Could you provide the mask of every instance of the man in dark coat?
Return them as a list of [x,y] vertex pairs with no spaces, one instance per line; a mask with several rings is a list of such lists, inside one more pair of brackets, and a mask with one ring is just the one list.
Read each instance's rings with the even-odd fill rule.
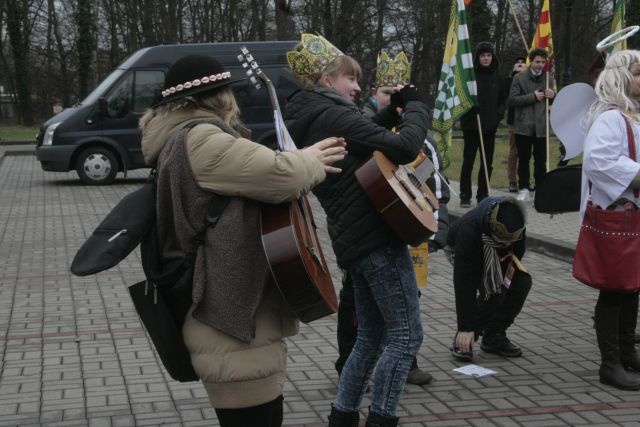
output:
[[[493,46],[490,42],[482,42],[477,45],[474,57],[474,66],[477,88],[478,107],[473,108],[462,117],[460,122],[463,133],[464,143],[463,160],[460,177],[460,206],[465,207],[470,206],[472,193],[471,180],[473,165],[481,143],[476,116],[480,114],[480,119],[487,166],[488,179],[491,177],[495,137],[498,126],[504,115],[507,97],[507,92],[502,80],[498,74],[499,61],[495,54]],[[488,196],[487,180],[484,170],[482,158],[478,175],[478,188],[476,197],[478,202]]]
[[538,181],[546,174],[546,116],[547,112],[546,99],[552,100],[555,96],[553,79],[550,75],[547,83],[547,73],[545,69],[548,53],[543,49],[533,49],[528,55],[530,62],[529,69],[519,73],[514,77],[511,85],[508,103],[510,107],[514,108],[514,118],[513,131],[515,135],[518,154],[518,174],[519,200],[529,200],[530,194],[536,188],[530,186],[530,162],[532,151],[534,158],[534,181]]
[[468,212],[451,226],[448,239],[449,245],[453,248],[454,260],[454,285],[458,326],[452,353],[457,358],[470,360],[472,356],[472,346],[479,335],[483,335],[481,347],[483,351],[509,357],[516,357],[522,354],[522,350],[507,338],[506,331],[521,311],[532,284],[531,277],[520,261],[524,255],[526,238],[525,233],[526,211],[522,204],[511,198],[499,197],[490,197],[484,199],[476,208]]

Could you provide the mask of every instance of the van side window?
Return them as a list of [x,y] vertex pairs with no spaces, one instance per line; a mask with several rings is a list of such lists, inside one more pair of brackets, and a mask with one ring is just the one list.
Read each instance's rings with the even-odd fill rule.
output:
[[126,116],[131,109],[132,103],[133,73],[129,72],[123,77],[110,92],[106,98],[107,104],[107,112],[109,117],[114,118],[121,118]]
[[143,112],[159,100],[159,95],[163,88],[165,79],[164,72],[160,71],[142,70],[136,72],[134,98],[134,112]]

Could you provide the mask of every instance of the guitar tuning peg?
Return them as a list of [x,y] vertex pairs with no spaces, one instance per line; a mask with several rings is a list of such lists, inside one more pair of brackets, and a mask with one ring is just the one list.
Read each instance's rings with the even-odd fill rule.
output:
[[250,78],[250,82],[255,85],[258,86],[258,82],[255,76],[251,76]]
[[253,56],[251,54],[247,54],[246,57],[247,61],[249,62],[253,62],[254,60]]
[[244,55],[240,54],[241,55],[237,55],[237,57],[238,61],[242,63],[244,60]]
[[255,85],[256,89],[261,89],[262,87],[263,86],[259,83],[258,83]]
[[248,68],[249,66],[250,65],[246,62],[241,62],[242,67],[244,68]]
[[252,77],[254,74],[252,70],[248,70],[247,69],[246,74],[248,77]]
[[248,52],[248,48],[247,50],[246,46],[242,46],[240,49],[243,54],[247,54]]
[[258,68],[258,64],[254,61],[253,60],[250,64],[251,68],[255,70],[256,69]]

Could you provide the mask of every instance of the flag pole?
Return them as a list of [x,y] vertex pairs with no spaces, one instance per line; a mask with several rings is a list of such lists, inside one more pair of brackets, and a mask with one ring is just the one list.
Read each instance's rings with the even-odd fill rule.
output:
[[524,49],[528,54],[529,48],[527,45],[525,37],[521,27],[519,23],[519,21],[512,4],[511,0],[507,0],[508,5],[514,20],[517,28],[521,37],[522,42],[523,42]]
[[[549,172],[549,150],[550,140],[549,117],[549,99],[546,95],[546,91],[545,92],[545,112],[546,134],[546,172]],[[549,89],[549,72],[547,69],[546,74],[546,90]]]
[[480,145],[481,151],[482,161],[484,168],[484,174],[486,182],[487,188],[487,195],[490,195],[490,182],[488,173],[488,169],[486,159],[484,143],[480,117],[479,113],[476,113],[477,124],[480,140]]

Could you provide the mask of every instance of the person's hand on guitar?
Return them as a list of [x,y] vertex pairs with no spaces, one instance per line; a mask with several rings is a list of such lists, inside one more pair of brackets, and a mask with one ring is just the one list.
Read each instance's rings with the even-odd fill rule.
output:
[[304,149],[312,154],[325,165],[325,173],[339,173],[343,170],[341,169],[330,165],[345,158],[347,154],[346,147],[346,142],[344,138],[331,137],[322,140]]

